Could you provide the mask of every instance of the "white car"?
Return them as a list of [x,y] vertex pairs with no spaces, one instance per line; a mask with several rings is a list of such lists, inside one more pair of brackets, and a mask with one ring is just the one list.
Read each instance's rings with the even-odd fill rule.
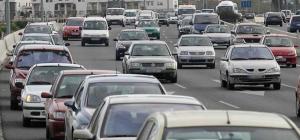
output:
[[84,69],[84,67],[80,65],[76,64],[54,63],[40,63],[42,64],[37,64],[31,67],[31,68],[23,86],[24,87],[22,91],[21,96],[23,112],[22,114],[23,118],[23,126],[26,127],[30,126],[31,120],[35,119],[42,120],[46,118],[45,113],[45,108],[44,110],[45,105],[44,103],[46,99],[42,98],[41,97],[41,93],[44,92],[49,92],[51,87],[54,82],[60,71],[64,70],[75,69]]
[[116,24],[120,25],[124,27],[125,27],[126,18],[125,15],[125,9],[123,8],[107,8],[106,15],[106,19],[109,25]]
[[267,89],[272,83],[274,89],[279,90],[281,86],[280,67],[277,62],[271,50],[267,46],[258,44],[243,44],[237,45],[230,46],[227,50],[224,57],[221,58],[220,67],[220,74],[221,86],[230,89],[234,89],[236,84],[245,85],[264,85]]
[[231,45],[233,44],[232,35],[228,26],[226,25],[221,25],[215,24],[217,25],[208,25],[204,31],[204,34],[208,36],[213,44],[215,44],[219,46],[226,46],[227,48]]
[[182,65],[205,65],[210,68],[215,68],[215,53],[213,45],[210,40],[206,35],[202,35],[191,34],[187,35],[182,35],[177,44],[174,45],[175,48],[178,56],[177,63],[178,68],[182,68]]
[[84,26],[80,27],[81,33],[81,46],[85,46],[87,44],[85,43],[94,44],[98,44],[103,43],[106,45],[104,46],[109,46],[109,31],[111,28],[112,27],[108,26],[106,19],[101,17],[88,17],[84,19],[83,25]]
[[207,110],[201,102],[192,97],[169,95],[145,95],[120,95],[110,96],[105,99],[102,105],[98,107],[93,116],[88,126],[88,128],[75,130],[73,136],[74,139],[83,139],[106,140],[110,139],[127,140],[134,140],[140,128],[147,117],[151,114],[155,112],[173,111],[194,110]]
[[135,24],[135,23],[137,19],[138,10],[136,9],[127,9],[129,10],[125,10],[125,21],[126,25],[128,25]]

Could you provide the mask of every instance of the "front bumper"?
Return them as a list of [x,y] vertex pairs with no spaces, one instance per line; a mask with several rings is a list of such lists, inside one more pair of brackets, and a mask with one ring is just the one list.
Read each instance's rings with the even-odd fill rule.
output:
[[269,84],[280,83],[281,79],[280,78],[280,74],[273,74],[257,75],[246,75],[239,74],[235,75],[230,75],[229,78],[231,84],[235,84],[248,85],[254,85],[265,84]]
[[93,43],[97,44],[95,43],[105,43],[109,42],[109,38],[105,37],[82,37],[82,41],[86,42],[87,43],[93,44]]
[[48,125],[50,134],[52,137],[53,138],[57,139],[62,138],[65,136],[65,122],[62,120],[57,120],[49,119],[48,121]]
[[81,32],[77,31],[73,32],[75,31],[64,31],[63,33],[63,37],[74,38],[80,38],[81,36]]
[[152,75],[158,78],[164,78],[175,77],[177,74],[177,70],[173,69],[164,69],[164,70],[157,68],[151,69],[153,68],[149,69],[145,68],[146,69],[130,69],[129,72],[131,74],[137,74]]
[[215,63],[215,56],[185,56],[179,55],[178,58],[178,63],[185,65],[204,65],[211,64]]
[[38,119],[42,119],[42,120],[46,118],[46,114],[45,109],[44,102],[38,103],[29,103],[23,102],[23,116],[27,118]]

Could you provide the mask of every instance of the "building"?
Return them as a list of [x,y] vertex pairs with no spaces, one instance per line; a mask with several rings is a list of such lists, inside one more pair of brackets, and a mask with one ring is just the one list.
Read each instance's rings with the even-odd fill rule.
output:
[[[7,0],[0,0],[0,21],[2,21],[0,22],[5,21],[5,1]],[[16,4],[15,0],[9,0],[10,4],[10,16],[12,20],[15,16],[16,14]]]
[[16,0],[16,16],[21,17],[29,17],[31,15],[32,11],[32,7],[31,0]]

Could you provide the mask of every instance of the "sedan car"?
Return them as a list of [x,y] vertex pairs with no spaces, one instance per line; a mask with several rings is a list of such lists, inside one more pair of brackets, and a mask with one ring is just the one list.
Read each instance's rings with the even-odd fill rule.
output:
[[300,15],[296,15],[292,16],[287,26],[287,31],[290,32],[295,32],[300,31]]
[[278,63],[282,65],[291,66],[294,68],[296,68],[297,64],[297,52],[295,48],[299,46],[294,45],[293,41],[286,35],[275,34],[272,34],[264,36],[261,42],[261,44],[263,44],[269,47],[271,47],[270,48]]
[[169,19],[168,14],[164,13],[160,13],[158,16],[158,20],[160,25],[164,25],[169,26]]
[[126,50],[127,52],[129,48],[133,41],[144,40],[150,40],[147,34],[144,30],[136,29],[124,29],[126,30],[122,30],[117,38],[113,40],[118,42],[116,42],[116,60],[121,60],[121,57],[124,57]]
[[267,28],[269,24],[270,25],[280,25],[281,27],[283,26],[283,22],[285,22],[285,18],[284,20],[281,14],[283,13],[279,12],[268,12],[268,14],[266,15],[264,23]]
[[44,91],[41,95],[42,98],[46,98],[47,99],[45,103],[46,121],[46,138],[51,140],[55,139],[64,138],[65,133],[64,124],[64,115],[67,108],[64,104],[64,101],[71,99],[82,81],[84,80],[86,76],[90,75],[107,74],[111,74],[115,73],[115,71],[105,70],[62,70],[59,75],[53,84],[49,92]]
[[153,37],[157,39],[160,39],[160,28],[156,20],[140,20],[137,26],[136,25],[136,29],[141,29],[146,31],[148,35],[148,37]]
[[235,25],[234,29],[230,32],[233,34],[235,39],[237,38],[242,39],[247,43],[260,43],[261,38],[267,33],[267,32],[264,26],[254,23],[240,23],[236,25]]
[[[200,140],[244,140],[248,139],[263,140],[280,140],[285,139],[294,140],[298,140],[300,135],[299,128],[286,116],[278,114],[257,112],[243,111],[230,111],[218,110],[196,111],[186,111],[168,112],[156,113],[147,118],[138,135],[137,140]],[[150,131],[149,128],[153,128]]]
[[21,33],[18,34],[20,35],[34,33],[49,34],[58,33],[54,30],[56,29],[53,29],[49,23],[45,22],[34,22],[36,23],[31,23],[27,24],[25,28],[24,29],[24,33],[21,32]]
[[64,46],[48,45],[25,45],[20,48],[13,62],[11,62],[5,65],[6,68],[11,70],[11,73],[9,82],[11,95],[10,100],[10,106],[12,110],[18,109],[19,108],[19,104],[21,100],[21,89],[17,87],[16,87],[15,83],[18,82],[24,82],[25,79],[28,73],[28,70],[34,65],[40,63],[73,63],[73,60],[70,52],[68,48]]
[[21,38],[20,40],[23,41],[45,41],[53,43],[51,44],[56,44],[56,43],[53,39],[51,35],[52,34],[48,34],[34,33],[29,33],[31,34],[27,33],[29,34],[24,34]]
[[236,84],[247,85],[264,85],[267,89],[272,83],[275,90],[279,90],[281,86],[280,67],[277,62],[272,52],[267,46],[258,44],[243,44],[241,45],[234,45],[229,47],[225,55],[221,60],[220,65],[220,75],[221,87],[226,87],[233,90]]
[[182,37],[180,36],[185,34],[189,34],[191,33],[192,25],[190,23],[192,22],[192,18],[193,17],[189,16],[181,20],[178,28],[178,38]]
[[183,35],[179,40],[177,44],[175,44],[178,56],[177,64],[178,68],[182,68],[182,65],[205,65],[210,68],[215,68],[215,53],[214,48],[209,38],[205,35],[198,35],[193,34],[189,35]]
[[50,89],[60,71],[64,70],[73,69],[84,69],[84,67],[80,65],[75,64],[55,63],[43,63],[41,64],[37,64],[31,67],[29,71],[28,75],[24,83],[24,84],[20,82],[16,82],[16,85],[20,88],[25,88],[22,90],[21,97],[21,102],[23,110],[22,119],[23,117],[23,127],[27,127],[31,125],[31,120],[37,119],[39,120],[43,120],[46,118],[45,109],[45,99],[41,98],[41,93],[44,92],[49,92]]
[[232,35],[231,35],[229,27],[226,25],[208,25],[204,31],[203,33],[208,36],[213,44],[216,44],[221,46],[223,45],[228,47],[233,43],[232,39]]
[[183,96],[167,95],[119,95],[117,96],[110,96],[106,98],[101,106],[96,110],[88,127],[84,129],[79,130],[75,130],[73,137],[75,139],[93,139],[97,140],[106,139],[121,139],[134,140],[137,135],[140,128],[147,117],[151,114],[155,112],[173,111],[192,110],[205,110],[204,105],[194,98],[190,97]]
[[137,42],[134,42],[129,49],[124,58],[122,63],[123,73],[138,74],[142,74],[153,75],[159,78],[163,78],[169,80],[173,83],[177,83],[177,65],[174,57],[173,57],[171,52],[166,42],[160,41],[141,41]]
[[86,77],[79,87],[75,93],[73,99],[68,101],[65,101],[65,105],[69,107],[65,114],[65,140],[72,140],[73,130],[81,129],[86,128],[91,119],[92,116],[97,107],[99,107],[105,97],[112,95],[119,95],[136,94],[153,94],[158,94],[162,95],[166,94],[166,92],[162,85],[155,77],[151,76],[139,75],[117,74],[112,74],[108,75],[104,75],[90,76]]
[[68,40],[70,38],[80,38],[81,36],[81,30],[79,29],[83,24],[83,22],[84,18],[82,17],[70,17],[66,19],[66,22],[63,27],[63,38],[64,40]]

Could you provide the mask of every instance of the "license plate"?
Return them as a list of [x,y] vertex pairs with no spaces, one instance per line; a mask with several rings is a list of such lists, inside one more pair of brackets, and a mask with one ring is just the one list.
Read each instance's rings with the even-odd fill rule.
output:
[[98,40],[99,40],[99,38],[91,38],[91,40],[95,40],[93,41]]
[[79,33],[71,33],[71,35],[79,35]]
[[257,79],[264,78],[264,76],[262,75],[249,75],[251,76],[247,76],[251,79]]
[[204,60],[204,58],[198,57],[191,57],[192,60]]
[[146,72],[149,73],[158,73],[162,71],[158,69],[154,69],[150,68],[151,69],[146,69]]

